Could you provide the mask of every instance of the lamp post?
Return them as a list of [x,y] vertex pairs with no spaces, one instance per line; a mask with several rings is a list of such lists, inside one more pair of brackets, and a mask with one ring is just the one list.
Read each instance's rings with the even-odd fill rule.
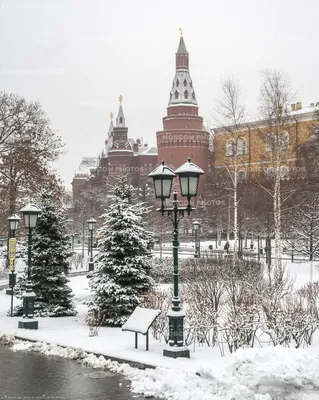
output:
[[193,221],[193,227],[195,234],[195,253],[194,258],[200,258],[200,247],[199,236],[200,222],[196,220],[197,221]]
[[[172,169],[165,165],[163,160],[162,164],[149,174],[149,177],[153,178],[155,194],[156,198],[161,199],[161,206],[158,210],[162,215],[166,214],[171,219],[173,226],[172,244],[173,252],[173,282],[174,292],[171,309],[167,315],[169,319],[169,348],[163,350],[163,355],[174,358],[181,357],[190,357],[189,350],[184,345],[184,320],[185,314],[182,310],[180,305],[179,288],[179,268],[178,264],[179,232],[179,221],[185,215],[185,211],[189,215],[194,210],[190,203],[190,199],[197,195],[198,186],[200,175],[205,173],[188,158],[188,161],[174,172]],[[179,203],[177,199],[177,191],[173,193],[173,207],[166,207],[165,200],[170,198],[173,180],[177,176],[179,177],[181,196],[188,198],[188,203],[186,207],[179,207]]]
[[34,204],[30,203],[24,207],[20,211],[24,217],[24,221],[25,227],[28,231],[28,273],[27,278],[26,289],[23,295],[23,320],[19,322],[18,328],[31,329],[38,329],[38,321],[33,319],[34,314],[34,310],[35,294],[32,289],[31,274],[32,260],[31,262],[32,246],[32,232],[36,225],[38,216],[41,212],[40,208]]
[[8,243],[8,258],[10,267],[9,280],[9,289],[6,290],[6,294],[11,295],[11,318],[13,315],[13,295],[14,287],[16,283],[16,275],[15,270],[14,263],[16,256],[16,243],[15,234],[18,228],[20,217],[15,214],[12,214],[8,219],[9,223],[9,227],[11,234]]
[[94,270],[93,253],[93,234],[96,222],[96,220],[92,218],[91,217],[88,221],[87,219],[88,228],[90,232],[90,256],[89,267],[89,271],[93,271]]

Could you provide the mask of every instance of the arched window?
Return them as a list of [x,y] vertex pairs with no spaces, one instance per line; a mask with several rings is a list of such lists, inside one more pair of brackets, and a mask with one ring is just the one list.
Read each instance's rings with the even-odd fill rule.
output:
[[237,141],[237,155],[241,156],[246,154],[246,142],[244,138],[239,138]]
[[276,148],[276,137],[274,133],[268,133],[266,139],[266,152],[270,152],[275,150]]
[[188,99],[188,96],[189,94],[187,90],[185,90],[184,93],[184,98],[187,99]]
[[179,87],[179,80],[177,79],[176,83],[176,87]]
[[185,78],[183,83],[185,87],[187,86],[187,82]]
[[288,152],[289,148],[289,136],[288,132],[282,132],[280,135],[280,150],[283,152]]
[[120,117],[120,123],[123,123],[123,119],[124,118]]
[[175,94],[175,99],[178,99],[179,95],[178,91],[176,89]]
[[226,156],[234,156],[234,142],[233,140],[229,140],[228,142],[227,140],[226,147]]

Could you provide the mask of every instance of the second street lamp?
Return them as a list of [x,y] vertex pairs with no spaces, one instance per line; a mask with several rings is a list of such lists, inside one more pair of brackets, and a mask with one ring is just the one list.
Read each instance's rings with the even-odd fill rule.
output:
[[11,295],[11,310],[10,314],[12,318],[13,315],[13,295],[14,287],[16,284],[16,276],[14,264],[16,256],[16,243],[15,234],[18,228],[20,217],[15,214],[13,214],[8,218],[10,231],[10,236],[8,243],[8,258],[10,267],[9,282],[9,289],[6,290],[6,294]]
[[199,236],[200,222],[196,220],[197,221],[193,221],[193,227],[195,235],[195,253],[194,258],[200,258],[200,249]]
[[93,234],[96,222],[96,220],[92,218],[91,218],[87,221],[89,232],[90,230],[90,256],[89,267],[89,271],[93,271],[94,270],[93,253]]
[[34,314],[34,310],[35,294],[33,291],[31,279],[31,272],[32,262],[31,258],[32,254],[32,232],[36,225],[38,216],[41,212],[40,208],[34,204],[29,203],[19,211],[24,215],[24,221],[25,227],[28,231],[28,271],[26,287],[25,291],[23,294],[23,320],[19,322],[18,328],[31,329],[38,329],[38,321],[33,319]]
[[[153,179],[156,198],[161,199],[161,206],[158,210],[162,215],[166,214],[171,219],[173,226],[172,249],[173,247],[173,278],[174,292],[171,309],[167,315],[169,319],[169,348],[163,350],[163,355],[174,358],[181,357],[190,357],[189,350],[184,344],[184,320],[185,314],[181,308],[179,293],[179,276],[178,255],[179,241],[178,237],[179,233],[179,221],[185,215],[185,211],[189,215],[194,210],[190,203],[190,199],[197,195],[199,176],[205,173],[188,158],[188,162],[176,170],[175,172],[163,163],[148,175]],[[173,207],[170,208],[165,206],[165,200],[170,198],[173,180],[177,176],[179,176],[181,194],[188,199],[188,203],[186,207],[179,207],[177,197],[177,192],[173,192]]]

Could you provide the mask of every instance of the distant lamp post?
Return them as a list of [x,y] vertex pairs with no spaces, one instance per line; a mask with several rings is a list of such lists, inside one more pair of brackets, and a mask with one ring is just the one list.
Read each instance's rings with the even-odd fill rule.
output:
[[21,218],[15,214],[13,214],[8,218],[9,224],[10,233],[10,237],[8,241],[8,258],[10,267],[9,280],[9,289],[6,290],[6,294],[11,295],[11,318],[13,315],[13,295],[14,287],[16,284],[16,276],[14,264],[16,256],[16,241],[15,236],[18,228],[19,222]]
[[90,256],[89,267],[89,271],[93,271],[94,270],[93,253],[93,233],[95,228],[96,220],[92,218],[91,217],[88,221],[87,219],[88,228],[90,232]]
[[24,221],[25,227],[28,231],[28,274],[27,278],[26,289],[23,295],[23,320],[19,322],[18,328],[31,329],[38,329],[38,321],[33,319],[34,314],[34,310],[35,294],[32,289],[31,274],[32,260],[31,262],[32,248],[32,232],[36,225],[38,217],[41,212],[40,208],[34,204],[30,203],[24,207],[20,211],[24,217]]
[[199,236],[200,222],[196,220],[197,221],[193,221],[193,227],[195,235],[195,251],[194,258],[200,258],[200,247]]
[[19,225],[19,223],[21,219],[18,215],[14,214],[9,217],[8,217],[10,232],[11,230],[11,237],[15,238],[14,237]]
[[[197,195],[198,186],[200,175],[205,173],[188,158],[188,162],[183,165],[174,172],[172,169],[166,166],[164,162],[152,172],[148,175],[153,179],[156,198],[161,199],[161,206],[158,210],[162,215],[166,214],[171,219],[173,226],[173,236],[172,240],[173,254],[173,262],[174,292],[171,309],[167,315],[169,319],[169,348],[163,350],[163,355],[174,358],[181,357],[190,358],[189,349],[184,346],[184,319],[185,315],[180,306],[179,289],[179,279],[178,256],[179,241],[178,238],[179,231],[178,227],[180,219],[184,216],[185,212],[189,215],[194,210],[190,203],[191,198]],[[177,197],[177,192],[173,192],[173,207],[169,208],[165,206],[165,200],[170,198],[173,180],[177,176],[179,176],[180,188],[182,196],[188,198],[188,203],[186,207],[179,207]]]

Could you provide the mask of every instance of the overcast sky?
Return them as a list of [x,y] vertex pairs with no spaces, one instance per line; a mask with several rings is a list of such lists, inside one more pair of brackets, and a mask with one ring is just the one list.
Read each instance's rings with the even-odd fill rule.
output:
[[170,90],[175,70],[175,59],[179,38],[179,27],[183,28],[185,42],[190,55],[190,70],[199,105],[199,110],[205,121],[212,121],[213,106],[219,96],[219,79],[227,73],[232,74],[240,81],[248,112],[253,116],[256,112],[260,80],[259,70],[265,68],[284,69],[291,77],[293,88],[298,92],[295,101],[302,101],[304,107],[319,100],[319,84],[318,26],[319,0],[195,0],[63,0],[0,0],[0,90],[17,93],[29,100],[39,100],[50,118],[53,126],[62,137],[66,145],[66,154],[57,162],[57,167],[66,185],[70,185],[74,172],[83,156],[94,156],[102,150],[109,126],[109,115],[111,111],[117,114],[119,94],[124,97],[123,106],[130,137],[143,137],[145,142],[156,145],[156,131],[162,128],[162,118],[165,114]]

